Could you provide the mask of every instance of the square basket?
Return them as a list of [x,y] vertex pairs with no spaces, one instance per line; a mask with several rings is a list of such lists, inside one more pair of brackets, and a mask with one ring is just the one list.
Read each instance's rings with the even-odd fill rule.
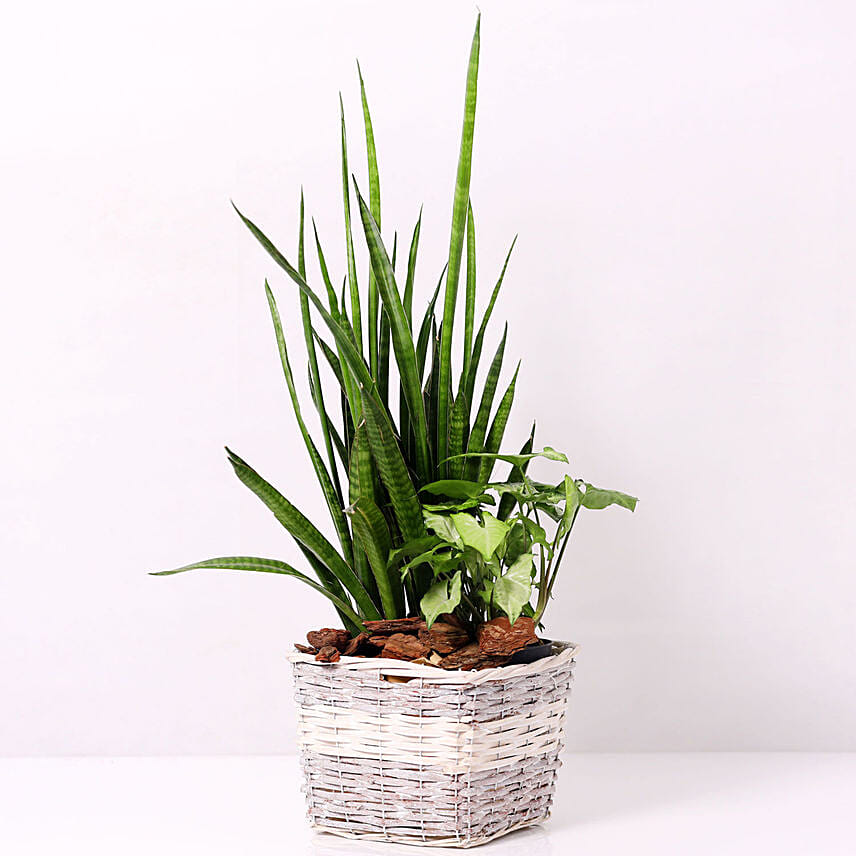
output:
[[343,657],[336,663],[317,663],[311,655],[292,654],[298,717],[298,735],[309,821],[314,828],[341,836],[427,845],[471,847],[548,818],[564,739],[564,720],[577,646],[556,641],[552,656],[530,663],[485,669],[477,672],[445,671],[429,666],[382,658]]

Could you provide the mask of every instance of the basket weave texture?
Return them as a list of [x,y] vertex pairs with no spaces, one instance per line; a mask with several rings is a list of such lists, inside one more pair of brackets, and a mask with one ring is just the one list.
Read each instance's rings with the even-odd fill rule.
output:
[[427,845],[471,847],[548,818],[564,739],[564,720],[577,646],[556,641],[553,655],[535,662],[470,672],[446,671],[428,666],[380,658],[342,657],[337,663],[321,664],[308,655],[291,653],[298,713],[298,736],[310,824],[316,829],[342,836]]

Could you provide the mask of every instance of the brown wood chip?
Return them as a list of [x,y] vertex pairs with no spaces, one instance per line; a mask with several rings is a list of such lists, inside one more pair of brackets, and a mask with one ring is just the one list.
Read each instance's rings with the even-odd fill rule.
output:
[[445,657],[438,664],[440,668],[447,670],[476,670],[504,665],[509,658],[505,657],[488,656],[482,653],[477,642],[473,642]]
[[352,656],[358,654],[366,645],[369,639],[369,633],[360,633],[349,641],[347,645],[342,652],[345,656]]
[[469,635],[461,627],[437,620],[430,629],[421,628],[418,633],[418,639],[432,649],[443,655],[449,654],[467,644],[471,641]]
[[336,662],[340,659],[341,653],[338,649],[332,645],[322,646],[315,656],[315,660],[322,662]]
[[313,646],[306,645],[299,643],[294,643],[295,649],[300,652],[306,654],[311,654],[313,655],[317,653],[317,649]]
[[533,619],[521,615],[512,626],[507,617],[501,616],[481,625],[477,630],[478,645],[483,655],[507,657],[531,643],[537,641]]
[[380,655],[382,657],[403,660],[413,660],[430,654],[430,648],[413,635],[402,633],[395,633],[389,637]]
[[453,613],[444,613],[439,615],[437,620],[446,624],[450,624],[461,629],[466,629],[464,622]]
[[397,633],[417,633],[420,627],[424,627],[425,623],[421,617],[418,616],[409,618],[376,620],[364,621],[363,623],[366,628],[371,634],[384,635],[389,635]]
[[318,649],[328,646],[336,647],[340,651],[344,650],[351,640],[351,634],[347,631],[343,629],[323,628],[322,629],[308,632],[306,637],[309,644]]
[[368,638],[367,643],[372,646],[379,648],[383,648],[386,644],[389,638],[388,636],[378,635],[373,635]]

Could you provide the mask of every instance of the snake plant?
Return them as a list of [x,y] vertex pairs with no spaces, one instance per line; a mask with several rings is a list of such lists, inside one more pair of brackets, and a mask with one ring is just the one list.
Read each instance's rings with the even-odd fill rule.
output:
[[[281,560],[243,556],[220,557],[157,573],[167,575],[198,569],[230,569],[294,576],[328,598],[349,630],[359,631],[364,620],[422,614],[430,624],[441,613],[454,611],[472,625],[504,613],[512,622],[523,612],[541,621],[578,511],[615,504],[634,510],[636,499],[623,493],[603,490],[567,475],[555,484],[533,481],[526,470],[534,457],[567,463],[566,456],[548,447],[534,452],[534,428],[518,454],[501,452],[515,391],[520,363],[497,401],[506,348],[506,328],[479,387],[478,374],[489,325],[514,247],[513,242],[476,328],[476,235],[470,189],[480,38],[477,20],[468,62],[463,122],[447,258],[424,313],[414,315],[413,299],[421,229],[421,210],[405,258],[398,264],[397,234],[389,251],[381,232],[381,195],[374,134],[364,82],[358,66],[368,171],[368,199],[363,194],[349,168],[344,109],[340,97],[342,194],[347,267],[341,292],[335,288],[313,219],[312,239],[320,273],[320,282],[311,285],[306,265],[304,202],[301,192],[296,260],[293,264],[252,220],[235,208],[244,224],[296,289],[302,325],[310,395],[321,439],[320,448],[312,437],[301,406],[277,302],[268,281],[264,286],[283,372],[296,420],[332,521],[336,543],[331,542],[298,508],[238,455],[227,449],[228,459],[239,479],[263,502],[294,539],[305,561],[304,572]],[[462,364],[454,365],[452,346],[461,284],[464,292]],[[370,264],[365,288],[357,279],[357,244],[364,244]],[[324,388],[319,364],[326,364],[337,386]],[[496,464],[512,465],[505,481],[492,480]],[[551,519],[552,536],[541,524]]]

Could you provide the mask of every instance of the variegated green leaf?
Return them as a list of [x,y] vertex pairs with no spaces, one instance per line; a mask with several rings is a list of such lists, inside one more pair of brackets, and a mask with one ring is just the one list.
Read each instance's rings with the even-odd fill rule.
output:
[[391,540],[385,519],[375,503],[367,496],[362,496],[346,510],[354,528],[355,534],[368,558],[381,601],[383,611],[386,618],[402,617],[404,612],[403,592],[398,581],[391,577],[388,568]]
[[428,431],[412,337],[396,283],[391,263],[384,247],[377,224],[357,188],[356,193],[376,279],[390,323],[392,341],[415,438],[416,468],[421,480],[427,480],[430,476],[430,458],[428,444]]
[[340,613],[350,624],[349,630],[358,632],[363,629],[362,619],[354,610],[351,604],[333,594],[324,587],[286,563],[272,559],[242,556],[215,558],[187,565],[167,571],[153,572],[152,576],[167,576],[194,570],[236,570],[280,574],[294,577],[329,599]]
[[452,522],[465,546],[471,547],[479,552],[485,561],[489,561],[503,543],[509,530],[508,524],[499,520],[487,512],[483,512],[481,521],[468,513],[456,513],[451,515]]
[[262,500],[276,518],[297,540],[319,558],[353,598],[362,615],[367,618],[380,618],[379,610],[352,569],[330,543],[305,516],[280,493],[245,462],[227,448],[229,460],[239,479]]
[[370,395],[364,395],[363,408],[366,430],[373,458],[382,481],[389,495],[402,536],[406,540],[417,538],[425,534],[419,503],[415,489],[396,438],[379,404]]
[[[520,364],[519,362],[511,381],[502,398],[496,412],[484,446],[484,451],[491,453],[499,451],[512,406]],[[489,458],[481,458],[478,474],[478,481],[484,483],[489,482],[496,462]]]
[[508,617],[510,622],[514,624],[531,597],[534,566],[532,552],[520,555],[512,565],[508,568],[494,581],[493,590],[493,603],[501,609]]
[[449,404],[448,391],[451,385],[451,370],[452,340],[467,210],[469,196],[476,103],[480,39],[480,17],[479,13],[472,42],[467,77],[463,126],[454,198],[441,339],[438,389],[439,393],[437,429],[437,460],[441,461],[448,457],[448,422]]
[[429,628],[430,628],[439,615],[452,612],[460,604],[462,593],[461,571],[457,571],[450,580],[443,579],[436,582],[430,587],[420,601],[420,609]]
[[[486,378],[481,400],[476,417],[469,435],[467,451],[471,453],[478,453],[486,451],[484,444],[486,436],[490,414],[501,371],[507,335],[507,324],[502,339],[499,345]],[[471,480],[477,479],[480,466],[480,462],[472,458],[467,464],[465,471],[466,477]]]

